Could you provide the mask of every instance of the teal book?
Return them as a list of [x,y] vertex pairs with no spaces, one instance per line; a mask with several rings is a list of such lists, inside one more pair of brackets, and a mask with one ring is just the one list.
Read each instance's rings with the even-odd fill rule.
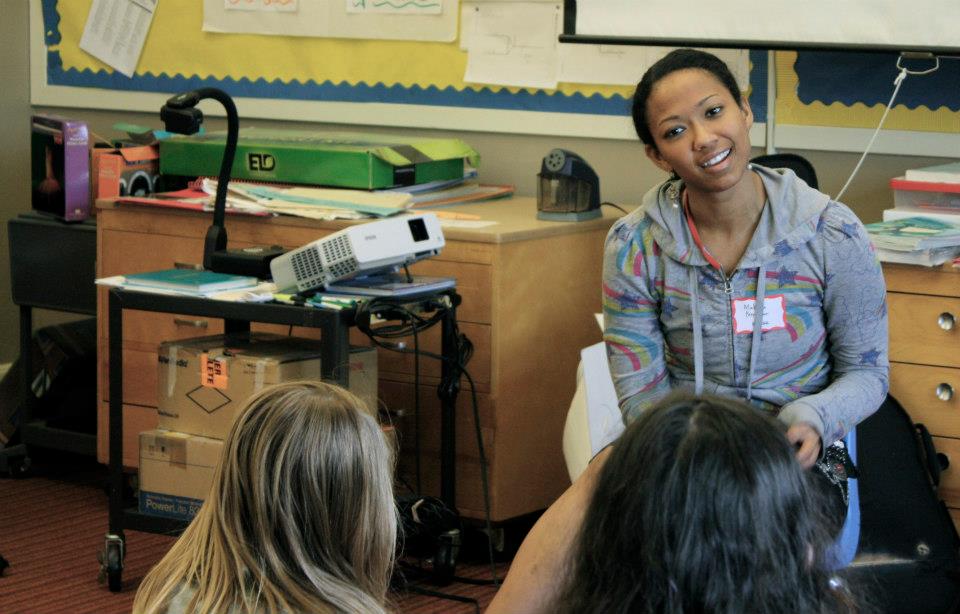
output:
[[156,271],[124,275],[125,285],[131,287],[151,288],[197,294],[206,294],[255,286],[258,282],[257,277],[219,273],[211,271],[191,269],[168,269]]
[[921,216],[915,216],[864,225],[875,247],[879,248],[903,251],[911,251],[960,246],[960,226]]

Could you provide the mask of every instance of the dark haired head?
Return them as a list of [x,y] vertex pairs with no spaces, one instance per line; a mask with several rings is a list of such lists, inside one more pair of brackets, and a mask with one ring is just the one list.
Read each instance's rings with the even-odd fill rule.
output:
[[699,69],[709,72],[724,85],[738,105],[742,106],[742,96],[734,76],[726,64],[713,54],[693,49],[685,48],[672,51],[652,65],[644,74],[637,86],[632,101],[632,117],[636,131],[641,141],[646,145],[656,146],[647,122],[647,101],[654,87],[660,80],[674,72],[687,69]]
[[711,613],[842,612],[844,597],[830,587],[829,537],[820,516],[820,500],[800,467],[779,423],[740,401],[704,396],[672,395],[644,413],[619,439],[600,473],[594,495],[578,538],[557,610],[565,612]]

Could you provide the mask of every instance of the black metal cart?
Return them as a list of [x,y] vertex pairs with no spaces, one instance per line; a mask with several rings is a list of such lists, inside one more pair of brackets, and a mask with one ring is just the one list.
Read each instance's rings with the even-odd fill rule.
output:
[[[355,325],[355,310],[338,310],[271,303],[239,303],[184,296],[171,296],[113,288],[108,294],[109,368],[109,527],[102,553],[102,571],[106,574],[110,591],[120,591],[125,547],[124,529],[158,533],[177,534],[187,526],[187,522],[143,514],[135,507],[126,507],[122,461],[123,429],[123,369],[122,350],[124,309],[183,314],[223,319],[225,333],[249,332],[250,322],[259,322],[308,327],[320,329],[321,374],[324,380],[346,386],[348,377],[349,329]],[[453,386],[441,397],[441,498],[451,506],[455,504],[455,425],[454,416],[457,387]],[[443,380],[459,375],[452,371],[456,355],[456,308],[460,296],[450,290],[437,293],[449,296],[450,307],[446,309],[441,324],[442,328]]]
[[[93,219],[78,223],[69,223],[48,214],[31,212],[19,215],[7,223],[10,253],[11,298],[19,307],[21,385],[23,392],[19,427],[20,443],[0,450],[0,471],[15,477],[28,472],[31,462],[28,448],[35,447],[67,451],[93,457],[96,453],[96,435],[54,426],[34,416],[36,399],[30,392],[34,375],[32,344],[33,338],[33,309],[37,308],[96,316],[96,293],[94,284],[96,252],[96,225]],[[90,398],[89,411],[95,412],[95,398]]]

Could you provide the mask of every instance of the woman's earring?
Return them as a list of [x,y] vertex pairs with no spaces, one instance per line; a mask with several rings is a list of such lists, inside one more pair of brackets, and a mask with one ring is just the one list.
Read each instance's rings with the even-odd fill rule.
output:
[[672,184],[668,186],[666,194],[671,204],[674,208],[678,208],[680,203],[679,202],[679,190],[676,183],[672,183]]

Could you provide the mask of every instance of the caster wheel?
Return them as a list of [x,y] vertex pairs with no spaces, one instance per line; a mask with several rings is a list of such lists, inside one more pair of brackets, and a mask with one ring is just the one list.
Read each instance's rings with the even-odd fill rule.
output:
[[106,567],[109,591],[114,592],[120,592],[122,587],[122,556],[120,544],[108,544],[106,552]]
[[119,569],[115,571],[108,571],[108,583],[109,591],[114,593],[121,592],[122,588],[122,573]]
[[8,465],[7,470],[9,477],[15,479],[25,478],[30,476],[32,467],[32,459],[28,456],[9,458],[6,465]]
[[100,564],[100,568],[98,576],[98,582],[102,584],[106,581],[111,592],[120,592],[122,589],[122,574],[124,554],[124,542],[121,536],[113,534],[108,534],[105,541],[104,549],[97,553],[97,558]]

